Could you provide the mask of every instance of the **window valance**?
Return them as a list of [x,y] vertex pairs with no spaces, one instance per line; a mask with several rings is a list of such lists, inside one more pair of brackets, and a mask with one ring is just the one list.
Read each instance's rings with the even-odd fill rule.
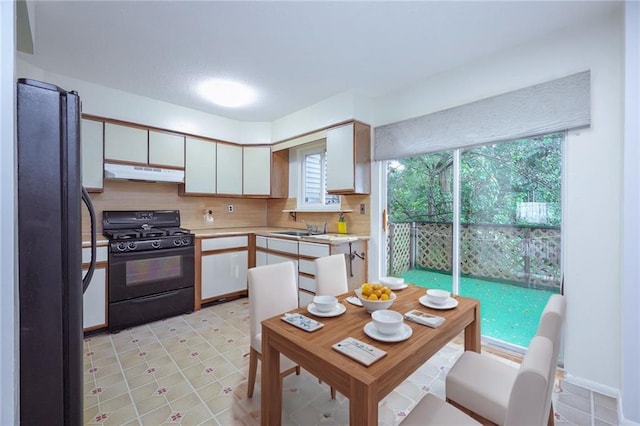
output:
[[374,160],[385,160],[473,146],[487,143],[567,130],[590,126],[590,70],[477,101],[449,109],[381,126],[375,128]]

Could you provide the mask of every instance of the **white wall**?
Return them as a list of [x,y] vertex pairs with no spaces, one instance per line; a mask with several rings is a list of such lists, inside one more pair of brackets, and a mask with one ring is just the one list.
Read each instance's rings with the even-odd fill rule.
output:
[[81,97],[84,113],[110,118],[133,122],[150,126],[238,143],[271,143],[271,123],[259,122],[240,122],[149,98],[49,72],[35,67],[22,60],[17,59],[17,76],[36,79],[55,84],[67,90],[76,90]]
[[640,225],[638,221],[640,214],[640,134],[640,81],[640,2],[626,2],[625,23],[625,131],[624,158],[624,223],[622,309],[622,388],[624,416],[633,421],[640,423],[640,341],[640,268]]
[[95,84],[42,70],[18,58],[16,76],[36,79],[55,84],[67,90],[77,90],[82,100],[84,113],[132,122],[150,126],[238,143],[249,144],[272,143],[354,118],[369,124],[371,119],[370,100],[357,95],[354,91],[345,92],[319,102],[299,111],[272,122],[242,122],[233,120]]
[[565,286],[568,302],[564,361],[566,369],[572,376],[615,393],[621,384],[621,338],[620,333],[621,277],[622,133],[622,48],[623,14],[617,13],[592,23],[560,32],[480,60],[429,79],[402,92],[374,100],[374,126],[380,125],[430,113],[585,70],[591,70],[592,86],[592,125],[590,129],[570,134],[567,142],[563,212],[563,243]]
[[14,127],[15,94],[14,61],[15,1],[0,1],[0,139],[2,143],[0,147],[0,225],[2,237],[0,241],[0,424],[5,425],[17,424],[16,418],[18,414],[18,368],[19,356],[17,352],[18,321],[16,317],[18,313],[16,305],[17,281],[14,254],[16,250],[15,221],[16,207],[14,203],[15,191],[15,136]]
[[276,120],[272,122],[272,140],[276,142],[306,133],[354,118],[366,123],[370,123],[371,117],[370,101],[356,94],[355,91],[349,91],[334,96],[319,102],[301,110]]

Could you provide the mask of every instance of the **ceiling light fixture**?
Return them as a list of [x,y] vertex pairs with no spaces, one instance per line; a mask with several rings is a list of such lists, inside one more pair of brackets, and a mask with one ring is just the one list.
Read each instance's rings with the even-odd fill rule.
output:
[[215,79],[203,82],[199,87],[200,94],[206,99],[213,103],[221,106],[234,108],[244,106],[250,104],[255,101],[256,97],[255,91],[249,87],[243,84],[226,80]]

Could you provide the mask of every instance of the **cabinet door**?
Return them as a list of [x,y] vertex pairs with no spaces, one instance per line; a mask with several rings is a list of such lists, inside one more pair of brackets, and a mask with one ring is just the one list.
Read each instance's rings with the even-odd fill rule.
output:
[[244,147],[243,160],[243,194],[248,195],[262,195],[266,196],[270,195],[271,184],[270,180],[271,176],[271,147]]
[[82,162],[82,185],[89,189],[103,189],[103,169],[104,153],[103,136],[104,122],[82,119],[81,122],[81,140]]
[[240,291],[247,290],[248,251],[229,252],[202,256],[202,287],[201,296],[203,300]]
[[149,164],[163,166],[184,167],[184,143],[185,137],[177,134],[159,132],[149,130]]
[[105,123],[105,159],[132,162],[146,164],[148,163],[148,131],[143,129],[119,125],[110,123]]
[[194,138],[187,137],[185,143],[185,149],[186,153],[185,162],[185,193],[208,194],[216,194],[216,143]]
[[350,124],[344,126],[328,130],[326,134],[327,168],[327,191],[354,191],[354,125]]
[[242,163],[243,151],[241,146],[219,143],[217,150],[217,193],[221,194],[242,195]]
[[[89,285],[83,296],[83,329],[97,328],[106,325],[106,289],[107,285],[106,278],[106,267],[96,268]],[[85,271],[82,272],[84,277]]]

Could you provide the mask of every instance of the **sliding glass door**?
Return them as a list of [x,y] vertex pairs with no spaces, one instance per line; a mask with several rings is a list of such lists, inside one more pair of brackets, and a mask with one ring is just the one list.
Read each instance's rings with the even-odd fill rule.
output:
[[564,133],[549,135],[389,161],[387,173],[387,203],[389,218],[387,241],[387,272],[427,288],[441,288],[481,300],[482,325],[483,335],[501,345],[526,347],[535,332],[541,312],[549,296],[560,291],[561,278],[560,263],[561,232],[560,211],[562,148]]

